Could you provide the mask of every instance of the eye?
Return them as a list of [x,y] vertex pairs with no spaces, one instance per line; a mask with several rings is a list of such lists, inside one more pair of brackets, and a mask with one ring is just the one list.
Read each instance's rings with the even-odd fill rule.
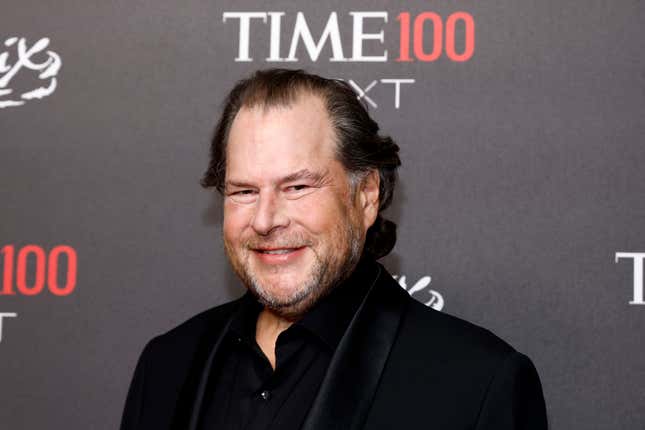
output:
[[234,201],[240,203],[251,203],[256,200],[257,195],[257,191],[252,189],[243,189],[230,192],[226,195]]
[[292,200],[299,199],[308,195],[314,191],[316,187],[310,184],[298,183],[300,184],[289,185],[283,188],[283,192],[286,198]]

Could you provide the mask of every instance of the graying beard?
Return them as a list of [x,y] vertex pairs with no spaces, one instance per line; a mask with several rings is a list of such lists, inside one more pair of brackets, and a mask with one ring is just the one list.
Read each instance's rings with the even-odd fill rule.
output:
[[288,302],[282,302],[271,297],[261,285],[261,284],[255,277],[251,276],[249,280],[252,289],[261,303],[265,306],[279,314],[284,310],[289,309],[299,304],[314,291],[316,291],[316,285],[323,279],[326,270],[317,258],[311,277],[304,283],[305,288],[302,288],[293,298],[292,296]]
[[305,287],[298,292],[289,302],[280,302],[269,296],[258,280],[254,276],[247,277],[247,284],[258,299],[260,303],[273,311],[279,315],[292,318],[300,316],[310,309],[319,299],[331,292],[334,288],[348,277],[354,269],[360,258],[361,252],[361,241],[352,223],[348,224],[348,238],[351,244],[349,254],[338,270],[336,279],[326,279],[329,271],[329,264],[325,265],[316,257],[315,267],[310,278],[304,283]]

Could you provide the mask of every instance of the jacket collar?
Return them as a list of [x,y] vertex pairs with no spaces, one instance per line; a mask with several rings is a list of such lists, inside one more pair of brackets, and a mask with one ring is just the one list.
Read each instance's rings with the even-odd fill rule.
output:
[[[370,284],[368,291],[341,339],[331,361],[318,393],[303,424],[302,430],[357,429],[362,428],[373,399],[377,386],[396,336],[399,325],[409,299],[408,294],[400,288],[385,269],[377,262],[377,269],[370,279],[364,280]],[[217,333],[213,333],[208,344],[212,346],[205,356],[194,394],[190,413],[188,417],[188,430],[197,430],[206,387],[215,356],[226,335],[233,320],[235,311]]]
[[386,270],[379,264],[377,273],[368,292],[339,344],[330,364],[320,388],[302,428],[303,430],[356,429],[362,428],[373,400],[376,389],[396,336],[399,325],[409,299],[407,293],[400,288]]

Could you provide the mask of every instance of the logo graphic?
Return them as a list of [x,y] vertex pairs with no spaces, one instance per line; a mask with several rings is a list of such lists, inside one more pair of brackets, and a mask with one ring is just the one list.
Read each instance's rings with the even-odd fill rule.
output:
[[645,305],[644,297],[643,276],[643,262],[645,259],[645,252],[641,253],[637,252],[615,252],[615,263],[618,263],[618,259],[629,258],[633,259],[633,300],[628,303],[631,305]]
[[[421,278],[412,286],[408,288],[407,283],[406,276],[393,275],[393,278],[398,281],[399,285],[412,296],[426,305],[438,311],[442,310],[444,306],[444,299],[440,293],[432,289],[427,288],[431,282],[431,276],[425,276]],[[421,299],[422,295],[420,293],[425,289],[430,297],[427,301]]]
[[[331,10],[327,18],[319,13],[308,17],[304,12],[290,13],[286,11],[227,11],[222,14],[222,23],[238,29],[235,62],[295,63],[301,61],[341,63],[361,63],[372,64],[392,62],[401,63],[417,62],[428,64],[437,61],[464,63],[470,61],[475,54],[476,28],[474,16],[466,11],[457,11],[442,15],[433,11],[417,13],[402,10],[396,15],[395,24],[392,18],[395,14],[384,10],[370,11],[350,11],[346,14]],[[412,93],[411,85],[417,83],[417,78],[408,76],[377,76],[379,69],[375,67],[372,77],[369,73],[362,73],[359,79],[344,78],[361,99],[375,109],[390,105],[393,92],[394,109],[401,109],[401,99]],[[367,84],[359,85],[357,81]]]
[[[62,64],[60,56],[52,50],[46,50],[50,42],[49,38],[42,38],[29,47],[25,38],[10,37],[3,43],[8,50],[0,53],[0,108],[25,105],[26,100],[41,99],[50,95],[54,92],[57,86],[56,76]],[[24,86],[32,87],[26,91],[16,89]],[[32,85],[24,83],[33,81],[36,74],[36,83]],[[24,71],[36,72],[30,75]]]
[[[329,62],[389,62],[388,51],[385,47],[386,38],[398,39],[396,62],[432,62],[444,57],[453,62],[465,62],[471,59],[475,51],[475,20],[469,12],[457,11],[444,18],[436,12],[428,11],[413,16],[409,11],[403,11],[397,15],[399,34],[386,34],[384,25],[388,23],[389,11],[349,11],[349,23],[335,11],[330,13],[321,34],[313,35],[307,18],[303,12],[297,12],[294,24],[284,31],[287,26],[283,22],[283,17],[293,19],[284,11],[265,12],[261,11],[246,12],[228,11],[222,14],[222,22],[238,20],[238,52],[234,62],[254,62],[252,55],[256,56],[261,52],[265,62],[297,62],[306,55],[313,62],[318,61],[324,50],[325,45],[329,44],[331,52]],[[281,46],[281,41],[289,36],[289,28],[291,33],[288,53]],[[379,26],[380,32],[367,32],[366,27]],[[366,55],[367,50],[376,50],[381,55]],[[459,38],[463,38],[463,43],[457,44]],[[351,43],[346,37],[351,34]],[[433,49],[428,52],[430,45]]]

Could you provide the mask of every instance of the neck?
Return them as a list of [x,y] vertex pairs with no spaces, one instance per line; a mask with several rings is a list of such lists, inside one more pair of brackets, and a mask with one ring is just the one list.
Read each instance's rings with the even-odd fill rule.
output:
[[268,359],[273,369],[276,367],[275,348],[277,337],[285,330],[292,325],[294,321],[285,318],[275,313],[271,310],[265,307],[258,316],[256,324],[256,341],[264,354]]

